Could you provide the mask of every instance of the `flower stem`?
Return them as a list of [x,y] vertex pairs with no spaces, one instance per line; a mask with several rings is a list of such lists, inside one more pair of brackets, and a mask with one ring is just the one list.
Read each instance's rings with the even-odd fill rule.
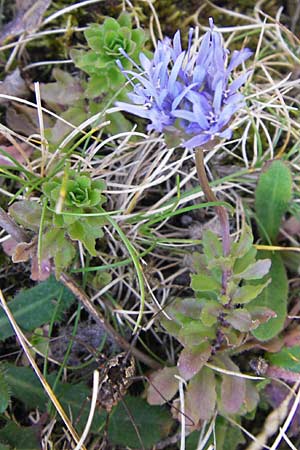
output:
[[[195,158],[197,174],[199,179],[200,185],[205,195],[206,199],[210,202],[216,202],[218,201],[213,191],[211,190],[205,168],[203,147],[197,147],[195,151]],[[229,220],[227,211],[225,207],[219,205],[215,207],[220,223],[221,229],[221,233],[223,252],[223,256],[228,256],[230,252],[230,237]],[[224,270],[222,278],[222,284],[224,293],[226,293],[227,280],[229,275],[228,271]]]

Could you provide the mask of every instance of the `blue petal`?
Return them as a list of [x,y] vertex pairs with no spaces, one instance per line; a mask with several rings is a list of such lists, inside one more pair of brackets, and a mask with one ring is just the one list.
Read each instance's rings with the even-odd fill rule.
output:
[[198,83],[193,83],[185,88],[179,95],[177,95],[172,104],[172,110],[175,110],[184,97],[186,96],[188,92],[198,85]]
[[195,136],[188,140],[182,143],[183,146],[187,148],[192,149],[201,146],[207,142],[211,139],[211,136],[207,134],[200,134],[196,136]]
[[225,138],[226,140],[231,138],[232,134],[232,130],[229,128],[226,129],[226,130],[220,133],[219,132],[219,137],[221,138]]
[[200,103],[194,103],[193,105],[193,109],[196,119],[196,121],[202,129],[206,130],[209,128],[209,124],[206,117],[205,113],[201,107]]
[[173,57],[174,61],[182,52],[181,39],[180,32],[179,30],[175,33],[173,41],[173,48],[174,50]]
[[242,105],[237,103],[238,104],[230,104],[225,106],[222,111],[219,117],[218,124],[219,128],[222,129],[231,119],[233,114],[240,109]]
[[185,110],[174,110],[176,111],[172,111],[172,115],[176,117],[181,118],[188,121],[193,122],[197,122],[197,121],[193,112]]
[[120,108],[122,110],[127,112],[138,116],[141,117],[149,119],[150,117],[150,110],[146,109],[145,107],[137,106],[123,102],[116,102],[116,106]]
[[223,82],[224,81],[220,80],[217,85],[215,91],[213,103],[213,108],[215,113],[218,114],[220,113],[221,105],[222,101],[223,89]]
[[246,48],[244,49],[239,51],[235,50],[232,55],[229,65],[227,69],[227,73],[229,76],[229,73],[239,65],[250,57],[253,53],[250,49]]
[[151,62],[144,53],[140,53],[139,56],[140,62],[143,68],[146,72],[150,70],[151,66]]
[[175,62],[173,67],[171,71],[168,83],[168,88],[171,92],[173,88],[173,86],[177,78],[179,72],[181,68],[183,60],[185,56],[185,52],[182,52],[178,57]]
[[232,93],[233,93],[239,89],[247,80],[249,76],[254,72],[252,70],[245,73],[240,76],[230,84],[229,88],[229,92]]
[[210,51],[211,32],[209,30],[204,36],[200,45],[196,62],[197,65],[203,65],[207,59]]

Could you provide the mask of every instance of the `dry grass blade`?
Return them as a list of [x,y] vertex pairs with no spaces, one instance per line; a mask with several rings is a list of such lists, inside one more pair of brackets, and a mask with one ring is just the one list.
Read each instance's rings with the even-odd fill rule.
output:
[[[282,438],[282,434],[287,430],[295,412],[295,407],[297,408],[299,404],[300,398],[300,389],[299,391],[300,381],[294,385],[294,387],[290,392],[280,405],[280,406],[271,412],[267,417],[264,423],[262,431],[256,436],[255,440],[248,446],[246,450],[260,450],[266,448],[265,445],[270,437],[274,435],[279,429],[279,433],[272,446],[273,447],[267,447],[273,450],[277,449],[280,442]],[[293,405],[292,409],[290,411],[290,402],[294,395],[298,388],[298,392]],[[284,426],[280,429],[280,426],[285,419],[287,418]]]

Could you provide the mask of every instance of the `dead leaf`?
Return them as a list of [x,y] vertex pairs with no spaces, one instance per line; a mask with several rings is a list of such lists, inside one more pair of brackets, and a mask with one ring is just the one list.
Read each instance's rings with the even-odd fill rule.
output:
[[[12,105],[7,109],[6,114],[6,121],[8,126],[15,131],[25,136],[29,136],[33,134],[39,133],[39,125],[37,113],[36,109],[28,106],[12,103]],[[45,113],[43,116],[45,128],[50,128],[53,122],[51,120]]]
[[14,263],[22,262],[26,262],[27,261],[36,253],[37,241],[36,239],[28,243],[24,242],[18,243],[15,248],[14,254],[12,255],[12,259]]
[[[27,99],[30,95],[30,91],[27,85],[21,75],[19,68],[17,68],[10,74],[6,76],[4,80],[0,84],[0,94],[8,95]],[[8,102],[8,100],[0,97],[0,104],[3,103]]]
[[67,105],[73,105],[75,101],[79,100],[84,98],[84,89],[83,89],[80,81],[68,73],[62,70],[58,69],[54,69],[52,74],[56,81],[51,83],[40,83],[41,98],[46,102],[50,104],[61,105],[64,107]]
[[39,0],[35,1],[29,0],[16,0],[16,13],[14,18],[12,21],[5,25],[0,35],[0,43],[6,40],[10,39],[23,33],[29,33],[34,31],[38,29],[42,21],[43,16],[45,12],[51,4],[51,0]]
[[25,143],[18,143],[18,146],[11,145],[9,146],[4,146],[2,145],[0,149],[0,165],[5,166],[15,166],[14,161],[4,154],[2,154],[1,150],[5,151],[10,156],[17,161],[22,164],[28,161],[28,156],[29,158],[33,150],[31,146]]

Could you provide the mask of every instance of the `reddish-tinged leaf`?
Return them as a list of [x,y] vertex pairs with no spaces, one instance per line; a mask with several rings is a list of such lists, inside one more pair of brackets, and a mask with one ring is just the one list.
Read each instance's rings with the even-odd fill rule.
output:
[[245,401],[245,405],[247,412],[251,412],[252,411],[256,408],[260,398],[258,392],[258,391],[255,386],[251,381],[247,380],[246,381],[246,388]]
[[235,275],[234,278],[238,278],[246,280],[253,280],[262,278],[269,272],[271,265],[271,260],[269,259],[262,259],[257,261],[249,266],[242,272]]
[[247,332],[252,329],[257,327],[259,324],[259,322],[253,321],[250,314],[247,310],[236,310],[226,317],[226,321],[232,325],[235,329],[240,331],[243,332]]
[[[24,163],[28,161],[28,157],[30,156],[32,152],[32,148],[28,145],[23,143],[20,143],[16,146],[1,146],[0,149],[0,165],[11,166],[15,166],[15,164],[13,160],[14,159],[15,160],[21,163]],[[10,159],[8,155],[2,154],[1,150],[3,150],[9,155],[13,158],[13,159]]]
[[[28,98],[30,94],[30,90],[22,77],[19,68],[16,68],[13,72],[6,76],[0,84],[0,94],[8,95],[18,97],[24,98]],[[4,98],[0,98],[0,104],[9,101]]]
[[215,378],[214,373],[209,369],[205,367],[195,376],[194,376],[189,383],[186,393],[185,410],[186,415],[191,418],[196,425],[201,420],[209,420],[213,416],[216,402],[216,393]]
[[[222,374],[221,397],[221,402],[222,406],[226,413],[233,414],[237,413],[245,400],[246,390],[246,383],[245,379],[239,376],[230,375]],[[225,369],[235,372],[238,374],[240,374],[239,368],[231,361],[229,357],[224,356],[219,359],[224,363]]]
[[257,306],[253,307],[251,305],[251,308],[249,308],[251,312],[252,319],[256,321],[260,324],[268,322],[271,318],[275,318],[278,316],[277,315],[274,311],[269,308],[261,306],[262,307]]
[[31,261],[31,273],[30,278],[35,281],[44,281],[50,277],[51,273],[52,266],[49,259],[43,259],[40,264],[40,267],[39,265],[37,256],[34,256]]
[[206,343],[191,349],[187,347],[182,350],[177,364],[180,375],[186,380],[189,380],[201,370],[203,366],[208,360],[211,355],[211,347]]
[[150,383],[147,392],[147,399],[149,404],[154,405],[161,405],[172,399],[178,390],[178,381],[174,375],[178,375],[178,371],[177,367],[166,367],[162,369],[155,372],[149,377]]
[[16,247],[18,243],[15,239],[11,238],[8,239],[1,243],[4,252],[8,255],[11,256],[14,254]]

